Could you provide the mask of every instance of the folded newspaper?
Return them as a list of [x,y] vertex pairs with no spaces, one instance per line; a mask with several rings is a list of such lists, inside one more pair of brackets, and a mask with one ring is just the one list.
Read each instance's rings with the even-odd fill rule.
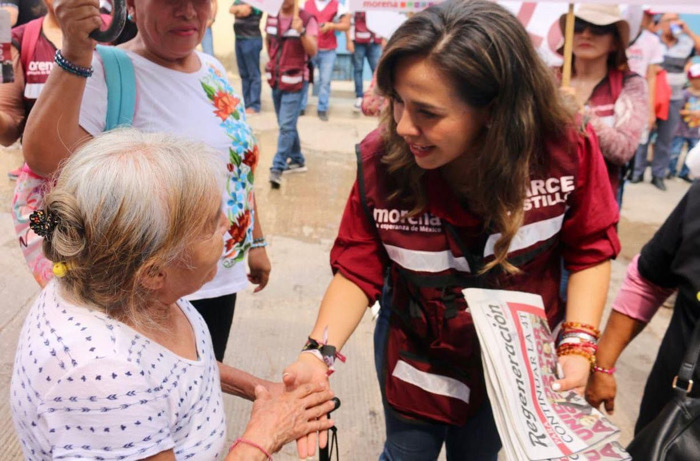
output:
[[573,391],[557,392],[551,388],[553,382],[558,379],[558,362],[553,338],[547,323],[541,296],[520,292],[476,289],[470,289],[464,291],[480,342],[487,389],[497,426],[508,460],[627,460],[631,459],[617,441],[619,430],[606,417]]

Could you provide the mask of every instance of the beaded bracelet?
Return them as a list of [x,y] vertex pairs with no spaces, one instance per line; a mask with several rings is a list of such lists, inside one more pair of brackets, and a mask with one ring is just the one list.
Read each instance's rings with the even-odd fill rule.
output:
[[562,329],[565,330],[577,329],[589,330],[594,336],[599,337],[600,335],[600,330],[593,326],[592,325],[578,322],[564,322],[562,325]]
[[557,347],[557,352],[573,349],[580,349],[593,354],[597,353],[597,349],[598,349],[597,345],[590,343],[580,343],[572,344],[562,344]]
[[608,369],[595,365],[591,367],[591,371],[594,372],[598,372],[610,375],[613,375],[617,368],[613,367]]
[[265,242],[264,241],[262,242],[253,242],[250,247],[250,249],[263,248],[269,245]]
[[262,452],[266,456],[268,461],[273,461],[271,454],[264,448],[258,444],[254,442],[241,438],[237,438],[231,446],[229,452],[233,450],[238,444],[245,444],[256,448]]
[[80,66],[71,62],[64,57],[59,49],[57,49],[54,56],[54,60],[57,65],[62,69],[77,76],[84,78],[88,78],[92,76],[93,72],[93,66],[86,67]]
[[577,349],[572,349],[561,351],[557,351],[557,355],[559,356],[574,355],[578,355],[583,357],[587,359],[592,367],[596,367],[596,356],[593,354],[583,350],[584,349],[575,348]]

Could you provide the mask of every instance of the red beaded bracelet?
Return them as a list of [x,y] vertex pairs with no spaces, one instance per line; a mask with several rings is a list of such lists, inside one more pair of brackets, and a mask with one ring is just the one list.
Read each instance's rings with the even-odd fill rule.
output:
[[604,374],[612,375],[616,371],[615,367],[609,369],[601,367],[596,365],[597,366],[592,366],[592,371],[595,372],[606,373]]
[[264,448],[258,444],[254,442],[241,438],[237,438],[232,445],[229,450],[229,452],[233,450],[240,443],[248,445],[258,449],[267,457],[267,461],[273,461],[273,459],[269,452]]

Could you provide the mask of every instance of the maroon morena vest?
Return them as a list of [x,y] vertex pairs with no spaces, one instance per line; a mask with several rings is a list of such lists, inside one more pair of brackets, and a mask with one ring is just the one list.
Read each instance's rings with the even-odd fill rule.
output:
[[[552,327],[564,318],[565,306],[559,295],[561,273],[560,234],[571,195],[576,188],[578,171],[577,140],[548,146],[549,160],[542,173],[533,174],[524,209],[524,223],[511,243],[508,260],[522,271],[509,276],[497,268],[481,275],[480,270],[494,258],[494,244],[501,235],[486,228],[480,218],[465,211],[453,195],[448,204],[439,170],[427,171],[423,179],[429,203],[424,213],[408,218],[410,207],[400,199],[389,199],[393,190],[387,165],[382,162],[384,146],[378,129],[357,146],[358,166],[358,184],[365,213],[374,226],[390,260],[388,277],[383,300],[388,302],[391,314],[385,353],[382,394],[393,409],[405,417],[423,419],[461,426],[479,409],[486,396],[478,337],[462,289],[470,287],[507,289],[536,293],[543,297],[549,323]],[[441,199],[445,205],[430,207]]]
[[19,50],[21,63],[25,82],[23,98],[26,114],[30,112],[45,84],[54,65],[54,56],[56,49],[52,43],[41,33],[44,17],[42,17],[12,29],[12,43]]
[[[324,23],[333,21],[338,11],[338,0],[331,0],[322,11],[318,11],[314,0],[307,0],[303,9],[315,17],[320,27]],[[332,30],[324,33],[319,32],[318,41],[318,50],[335,50],[337,47],[337,39],[334,31]]]
[[[280,30],[279,16],[268,16],[265,28],[268,42],[269,60],[265,67],[267,81],[272,88],[276,87],[283,91],[295,92],[301,90],[306,79],[308,56],[304,49],[299,36],[284,36],[291,29]],[[300,8],[299,15],[305,28],[312,19],[312,15]]]
[[[608,73],[607,77],[598,84],[594,89],[588,101],[589,106],[595,115],[601,119],[606,124],[610,126],[614,126],[616,120],[614,110],[615,104],[623,89],[625,82],[629,78],[638,77],[638,75],[630,71],[623,71],[616,69],[611,69]],[[618,191],[621,179],[621,167],[605,160],[613,192],[617,196]]]
[[354,15],[354,42],[358,44],[367,44],[371,43],[380,44],[382,40],[381,37],[376,36],[373,32],[368,29],[366,22],[366,16],[365,12],[356,12]]

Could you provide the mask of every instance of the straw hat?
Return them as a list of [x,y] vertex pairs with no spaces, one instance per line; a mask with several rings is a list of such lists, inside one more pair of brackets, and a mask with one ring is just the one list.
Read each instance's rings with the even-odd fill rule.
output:
[[[581,4],[575,12],[575,17],[583,20],[591,24],[603,26],[615,24],[619,34],[623,48],[626,49],[629,43],[630,37],[630,28],[628,23],[623,17],[619,7],[615,5],[599,4]],[[563,14],[560,18],[559,22],[563,37],[565,36],[566,14]],[[563,49],[563,41],[561,47]]]

